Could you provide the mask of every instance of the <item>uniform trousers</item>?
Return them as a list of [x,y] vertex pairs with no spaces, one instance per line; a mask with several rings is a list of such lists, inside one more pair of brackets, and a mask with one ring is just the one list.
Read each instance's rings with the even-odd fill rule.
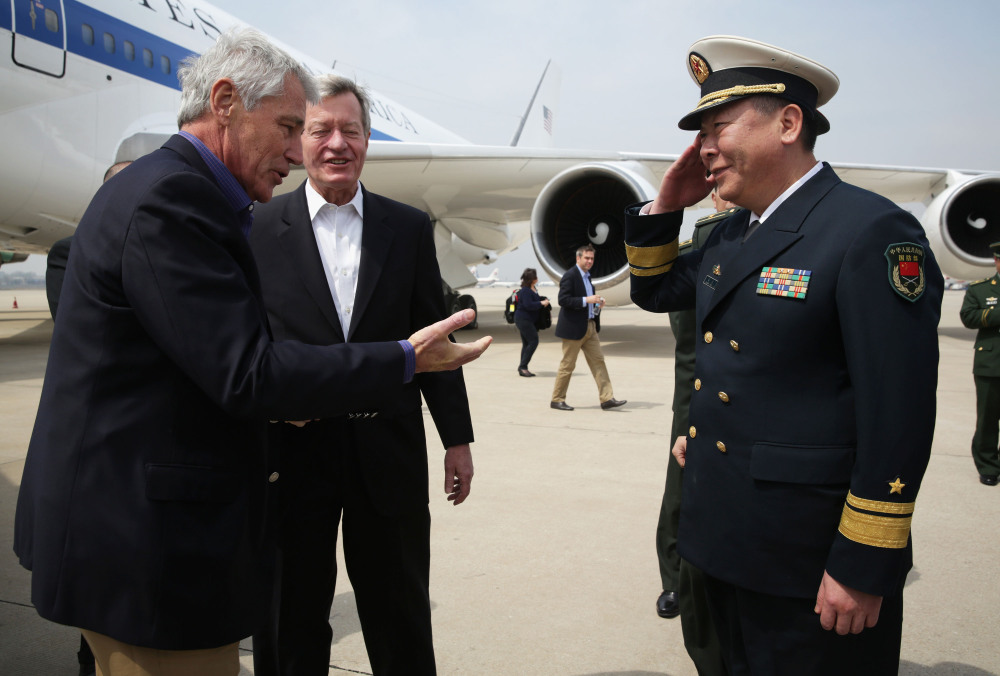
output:
[[134,646],[93,631],[81,630],[94,653],[97,676],[236,676],[240,673],[239,652],[239,643],[234,643],[216,648],[195,650],[166,650]]
[[612,387],[606,366],[594,320],[589,320],[586,334],[580,340],[562,339],[563,353],[556,378],[551,401],[556,402],[564,402],[579,353],[582,351],[599,390],[599,398],[602,403],[614,399]]
[[995,476],[1000,474],[1000,454],[998,450],[1000,439],[1000,377],[974,376],[977,398],[977,419],[976,428],[972,443],[972,455],[978,472],[983,475]]
[[819,616],[814,612],[815,598],[807,599],[775,596],[751,591],[705,575],[706,588],[713,619],[730,673],[734,676],[833,676],[890,676],[898,673],[903,612],[903,590],[883,600],[877,625],[858,634],[840,635],[822,628]]

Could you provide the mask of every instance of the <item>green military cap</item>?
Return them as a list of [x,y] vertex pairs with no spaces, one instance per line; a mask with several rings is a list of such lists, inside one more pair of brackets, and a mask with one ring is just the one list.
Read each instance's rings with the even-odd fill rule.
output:
[[818,134],[826,133],[830,128],[828,120],[817,109],[829,101],[839,88],[839,79],[831,70],[812,60],[784,49],[751,39],[733,36],[711,36],[699,40],[691,46],[688,57],[689,74],[701,88],[702,97],[695,109],[680,119],[679,127],[684,130],[699,130],[701,115],[705,110],[755,95],[775,95],[799,105],[805,113],[815,120]]
[[995,257],[1000,256],[1000,242],[996,242],[989,245],[989,247]]

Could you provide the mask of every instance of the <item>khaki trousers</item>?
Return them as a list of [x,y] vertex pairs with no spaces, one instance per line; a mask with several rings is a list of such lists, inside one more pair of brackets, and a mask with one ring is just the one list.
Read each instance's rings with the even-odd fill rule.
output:
[[599,398],[602,403],[614,398],[611,384],[594,321],[589,319],[587,331],[584,337],[578,340],[562,339],[563,355],[558,370],[551,400],[556,403],[565,401],[570,379],[575,368],[578,355],[582,351],[599,390]]
[[165,650],[134,646],[89,630],[81,630],[95,656],[97,676],[236,676],[240,673],[239,652],[239,642],[215,648],[195,650]]

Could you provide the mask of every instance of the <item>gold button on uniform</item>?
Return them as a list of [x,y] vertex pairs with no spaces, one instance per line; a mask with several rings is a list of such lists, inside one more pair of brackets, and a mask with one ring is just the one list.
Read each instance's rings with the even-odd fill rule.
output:
[[729,397],[727,393],[723,392],[719,392],[718,395],[719,398],[722,402],[727,403],[729,402]]
[[723,453],[727,453],[726,447],[724,443],[720,441],[719,440],[716,444],[717,448]]
[[697,391],[701,389],[702,384],[700,379],[695,379],[694,384],[694,389]]
[[693,426],[692,425],[689,429],[689,435],[691,438],[695,438],[697,434],[697,429]]
[[273,472],[269,475],[268,480],[268,482],[273,483],[277,481],[279,477],[279,473],[277,472]]
[[730,344],[731,348],[736,352],[739,352],[739,345],[737,341],[731,339]]
[[713,340],[713,335],[711,331],[705,332],[703,340],[707,343],[711,343]]

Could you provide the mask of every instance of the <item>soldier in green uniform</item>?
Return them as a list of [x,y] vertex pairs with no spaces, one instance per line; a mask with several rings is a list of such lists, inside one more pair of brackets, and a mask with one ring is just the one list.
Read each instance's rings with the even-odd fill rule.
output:
[[[727,675],[720,647],[707,603],[702,572],[682,559],[677,552],[677,534],[680,510],[683,470],[671,452],[669,456],[665,486],[656,533],[656,546],[663,591],[657,601],[657,611],[660,617],[671,618],[680,614],[685,647],[701,676]],[[675,341],[674,397],[672,407],[673,417],[670,437],[672,441],[687,434],[689,423],[688,408],[691,400],[695,366],[695,310],[669,312],[670,325]],[[696,221],[692,239],[680,245],[680,254],[701,247],[718,224],[742,210],[723,200],[713,191],[711,196],[717,212]]]
[[986,279],[972,283],[968,286],[960,313],[963,324],[969,329],[979,329],[976,337],[973,370],[977,399],[977,422],[972,444],[972,454],[982,484],[996,487],[1000,473],[1000,455],[998,451],[1000,416],[1000,308],[1000,241],[991,245],[998,274]]

